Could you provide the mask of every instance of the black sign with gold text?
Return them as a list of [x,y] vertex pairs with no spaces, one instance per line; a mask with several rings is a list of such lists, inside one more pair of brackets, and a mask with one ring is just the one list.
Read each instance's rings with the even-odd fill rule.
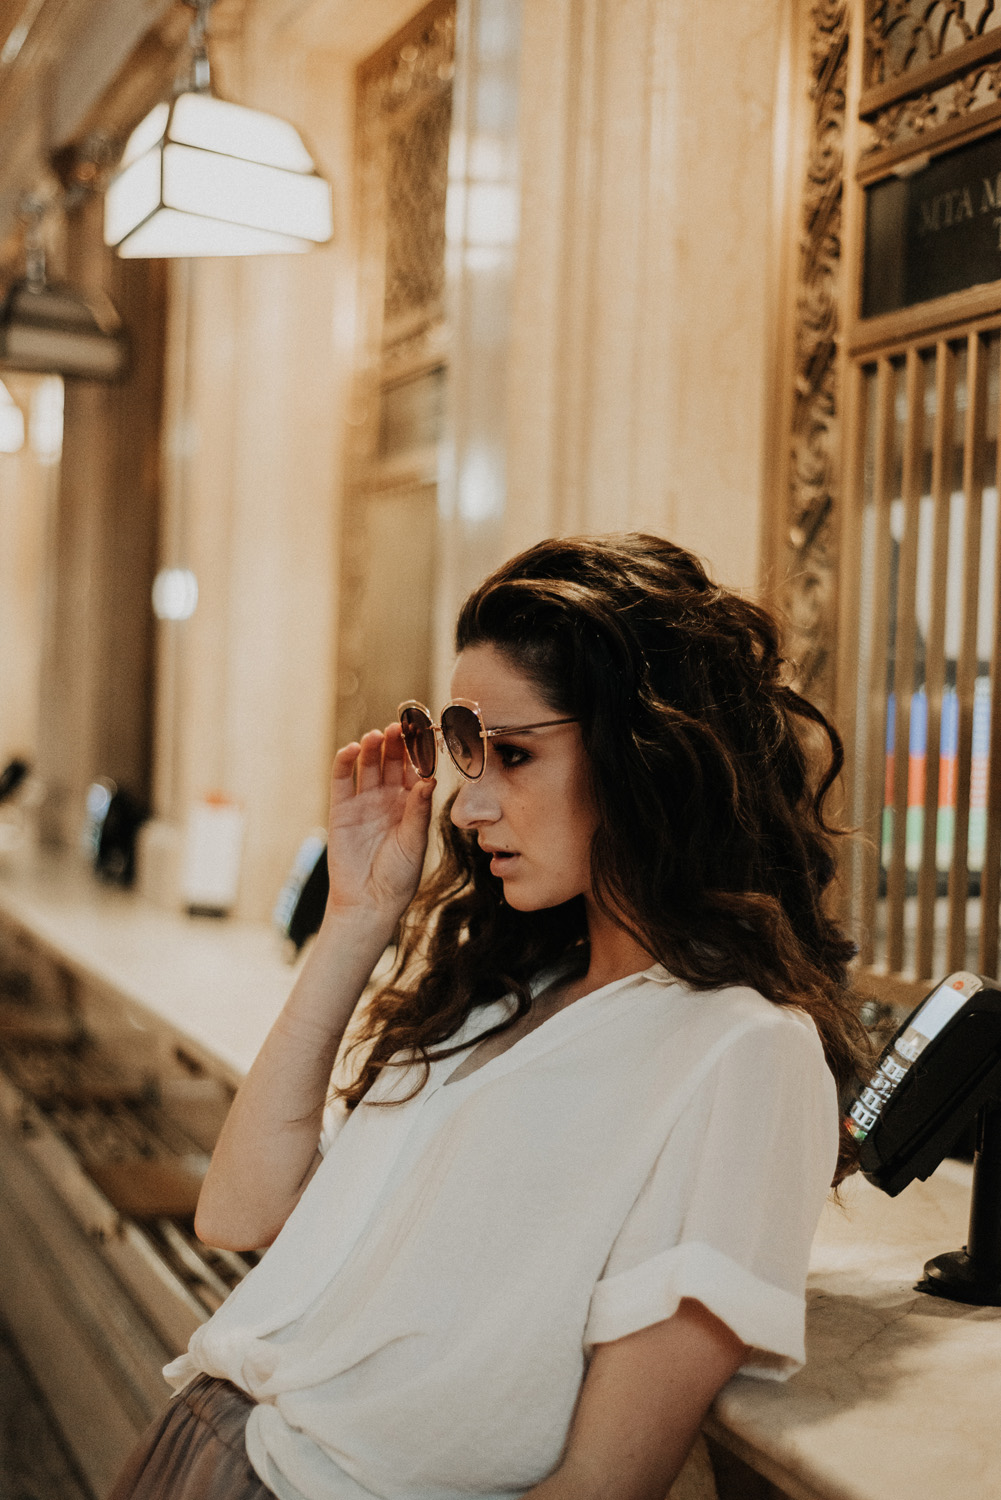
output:
[[862,316],[867,317],[904,308],[973,286],[1001,279],[1001,133],[941,155],[913,175],[887,178],[866,189],[866,228],[863,279]]

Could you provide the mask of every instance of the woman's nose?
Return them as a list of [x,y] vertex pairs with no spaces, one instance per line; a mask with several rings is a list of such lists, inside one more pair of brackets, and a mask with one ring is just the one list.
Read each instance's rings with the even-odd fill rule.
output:
[[500,810],[496,798],[492,795],[485,777],[477,781],[464,780],[453,802],[450,816],[454,825],[460,828],[469,829],[495,821],[500,817]]

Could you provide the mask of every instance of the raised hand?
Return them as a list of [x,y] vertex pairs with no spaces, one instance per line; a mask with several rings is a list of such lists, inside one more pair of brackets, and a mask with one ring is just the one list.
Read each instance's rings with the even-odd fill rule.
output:
[[217,1144],[199,1202],[196,1231],[209,1243],[232,1249],[254,1248],[272,1243],[322,1159],[318,1149],[320,1127],[338,1047],[373,970],[419,882],[426,848],[434,782],[421,782],[406,759],[398,723],[339,750],[333,765],[328,842],[330,895],[324,920],[282,1011],[236,1097]]
[[333,763],[328,841],[330,888],[328,911],[346,915],[355,912],[378,913],[393,925],[408,905],[420,880],[427,843],[434,781],[420,781],[407,758],[398,722],[381,732],[374,730],[338,751]]

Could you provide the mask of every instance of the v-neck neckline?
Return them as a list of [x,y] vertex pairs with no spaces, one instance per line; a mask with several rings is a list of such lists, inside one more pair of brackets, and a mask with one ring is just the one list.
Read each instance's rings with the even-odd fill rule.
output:
[[[565,1034],[570,1035],[583,1027],[597,1002],[642,979],[669,984],[675,982],[660,965],[655,964],[600,986],[557,1010],[498,1054],[488,1058],[461,1078],[454,1077],[470,1054],[466,1053],[432,1092],[448,1089],[451,1094],[487,1071],[501,1073],[558,1045]],[[533,998],[558,980],[564,966],[542,972],[532,984]],[[511,1001],[509,996],[493,1004],[489,1010]],[[478,1037],[471,1042],[474,1048],[482,1038]],[[569,1020],[561,1022],[560,1017],[573,1018]],[[483,1012],[476,1018],[483,1020]]]

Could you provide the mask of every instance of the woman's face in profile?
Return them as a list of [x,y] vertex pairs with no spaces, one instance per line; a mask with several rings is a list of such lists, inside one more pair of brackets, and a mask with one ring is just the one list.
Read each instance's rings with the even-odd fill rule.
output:
[[[597,820],[579,725],[570,723],[489,739],[483,776],[476,782],[462,781],[450,815],[456,826],[474,833],[482,849],[491,853],[491,872],[502,880],[505,900],[513,908],[526,911],[552,907],[591,890],[590,847]],[[537,687],[494,646],[478,645],[461,652],[452,679],[452,696],[478,702],[487,729],[536,723],[561,716],[540,695]]]

